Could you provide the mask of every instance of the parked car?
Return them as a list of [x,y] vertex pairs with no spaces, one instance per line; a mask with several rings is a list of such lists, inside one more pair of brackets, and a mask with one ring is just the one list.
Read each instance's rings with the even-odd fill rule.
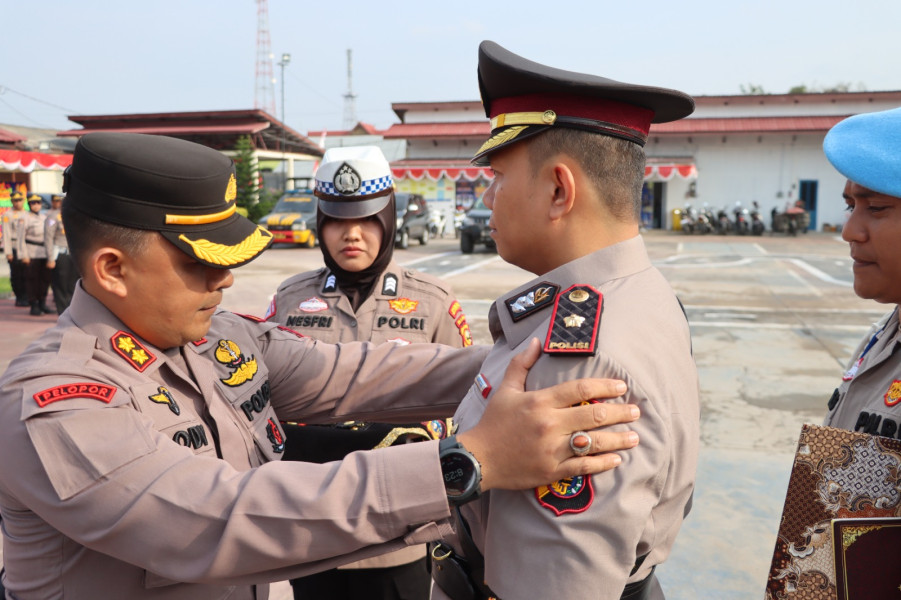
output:
[[430,213],[427,203],[421,195],[405,193],[396,193],[397,229],[395,242],[396,248],[407,249],[410,239],[417,239],[422,246],[428,244],[430,236]]
[[480,197],[468,212],[467,210],[460,229],[460,241],[461,251],[467,254],[473,252],[477,244],[484,244],[488,250],[496,250],[496,246],[494,240],[490,236],[490,230],[488,226],[489,219],[491,215],[491,210],[486,207]]
[[310,190],[289,190],[282,195],[271,212],[259,220],[259,224],[271,232],[275,243],[285,243],[301,245],[310,248],[314,247],[317,241],[316,222],[316,215],[318,200]]

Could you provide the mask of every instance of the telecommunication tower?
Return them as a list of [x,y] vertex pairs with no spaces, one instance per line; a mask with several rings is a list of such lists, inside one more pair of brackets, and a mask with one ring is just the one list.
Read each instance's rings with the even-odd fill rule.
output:
[[269,28],[268,9],[268,0],[256,0],[257,8],[257,44],[255,80],[256,84],[254,105],[256,109],[261,109],[274,116],[276,115],[273,68]]
[[350,130],[356,125],[357,121],[355,106],[355,100],[356,96],[352,90],[352,49],[347,49],[347,91],[344,96],[344,105],[343,128],[346,130]]

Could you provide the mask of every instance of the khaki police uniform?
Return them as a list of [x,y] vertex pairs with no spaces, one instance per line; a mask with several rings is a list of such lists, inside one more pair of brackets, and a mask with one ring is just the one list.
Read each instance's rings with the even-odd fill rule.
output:
[[901,327],[897,307],[878,322],[863,339],[853,355],[843,375],[841,384],[834,392],[828,406],[829,410],[824,425],[886,437],[901,439],[901,354],[898,350],[901,343]]
[[280,323],[306,335],[331,343],[358,341],[409,343],[432,342],[459,347],[472,345],[471,333],[464,314],[449,285],[433,276],[406,268],[402,268],[392,261],[386,271],[379,277],[375,291],[354,311],[349,300],[336,284],[335,279],[326,268],[299,274],[282,283],[276,293],[267,320]]
[[46,306],[47,295],[49,290],[51,277],[46,265],[48,254],[45,247],[45,228],[46,215],[42,213],[35,213],[29,210],[25,214],[22,221],[23,225],[23,235],[18,241],[18,252],[21,257],[28,257],[29,261],[25,268],[25,281],[27,298],[32,308],[32,314],[38,314],[51,311]]
[[[65,316],[12,363],[0,381],[0,503],[5,533],[5,588],[18,599],[79,598],[267,598],[267,581],[283,580],[433,539],[449,532],[447,499],[437,464],[437,443],[410,444],[351,456],[344,461],[322,465],[278,461],[285,446],[278,418],[331,423],[353,416],[415,420],[450,414],[470,383],[485,353],[476,348],[458,350],[438,345],[413,349],[396,345],[349,344],[338,347],[304,338],[274,325],[219,311],[205,339],[165,352],[142,341],[101,304],[79,287]],[[146,522],[158,523],[151,536]]]
[[25,284],[25,266],[21,260],[22,256],[19,252],[19,241],[23,236],[24,225],[23,220],[27,211],[13,208],[2,214],[2,242],[3,252],[9,263],[11,286],[15,296],[17,306],[27,306],[27,298]]
[[[642,238],[636,237],[572,261],[529,282],[498,300],[490,310],[490,328],[496,343],[454,417],[463,432],[478,423],[511,358],[526,347],[532,337],[537,337],[546,349],[527,377],[527,389],[536,389],[580,377],[607,377],[625,380],[629,390],[622,401],[639,405],[642,417],[627,427],[639,433],[640,445],[621,455],[624,461],[617,469],[587,478],[579,477],[527,492],[492,490],[460,509],[484,558],[486,584],[503,600],[522,600],[566,597],[610,600],[619,599],[626,584],[646,578],[668,555],[691,502],[699,445],[699,392],[687,321],[668,283],[650,263]],[[587,299],[586,284],[602,295],[600,315],[596,317]],[[664,598],[658,583],[651,580],[651,598]],[[449,597],[433,584],[433,599]],[[575,354],[594,345],[594,355]],[[462,554],[459,539],[452,544]],[[640,567],[631,571],[643,555]]]
[[69,306],[78,278],[78,272],[68,252],[68,244],[65,234],[65,229],[58,209],[50,209],[46,214],[44,237],[44,245],[48,263],[55,263],[51,273],[51,287],[57,312],[59,315]]

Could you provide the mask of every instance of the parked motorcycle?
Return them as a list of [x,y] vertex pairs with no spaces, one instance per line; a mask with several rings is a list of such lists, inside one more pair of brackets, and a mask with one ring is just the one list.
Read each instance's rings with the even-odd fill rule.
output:
[[687,235],[695,234],[696,230],[696,210],[688,202],[679,212],[680,224],[680,228],[683,233]]
[[732,229],[732,225],[731,220],[725,207],[721,207],[717,212],[716,217],[716,233],[722,235],[728,234]]
[[751,225],[751,235],[762,236],[765,230],[765,225],[761,218],[758,202],[753,200],[752,205],[752,210],[750,211]]
[[702,209],[698,214],[697,219],[697,225],[698,233],[705,234],[713,233],[715,230],[715,215],[709,205],[705,202]]
[[750,218],[749,211],[743,207],[740,201],[737,201],[733,210],[734,216],[734,230],[737,235],[746,235],[750,233]]

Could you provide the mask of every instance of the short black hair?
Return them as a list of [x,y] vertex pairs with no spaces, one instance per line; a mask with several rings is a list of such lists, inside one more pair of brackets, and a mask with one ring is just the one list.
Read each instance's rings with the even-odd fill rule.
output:
[[61,212],[61,217],[64,227],[70,255],[80,275],[84,276],[86,266],[85,262],[91,251],[102,246],[113,246],[131,255],[139,254],[143,251],[149,236],[154,232],[121,226],[98,220],[83,213],[74,208],[69,200],[64,200]]

